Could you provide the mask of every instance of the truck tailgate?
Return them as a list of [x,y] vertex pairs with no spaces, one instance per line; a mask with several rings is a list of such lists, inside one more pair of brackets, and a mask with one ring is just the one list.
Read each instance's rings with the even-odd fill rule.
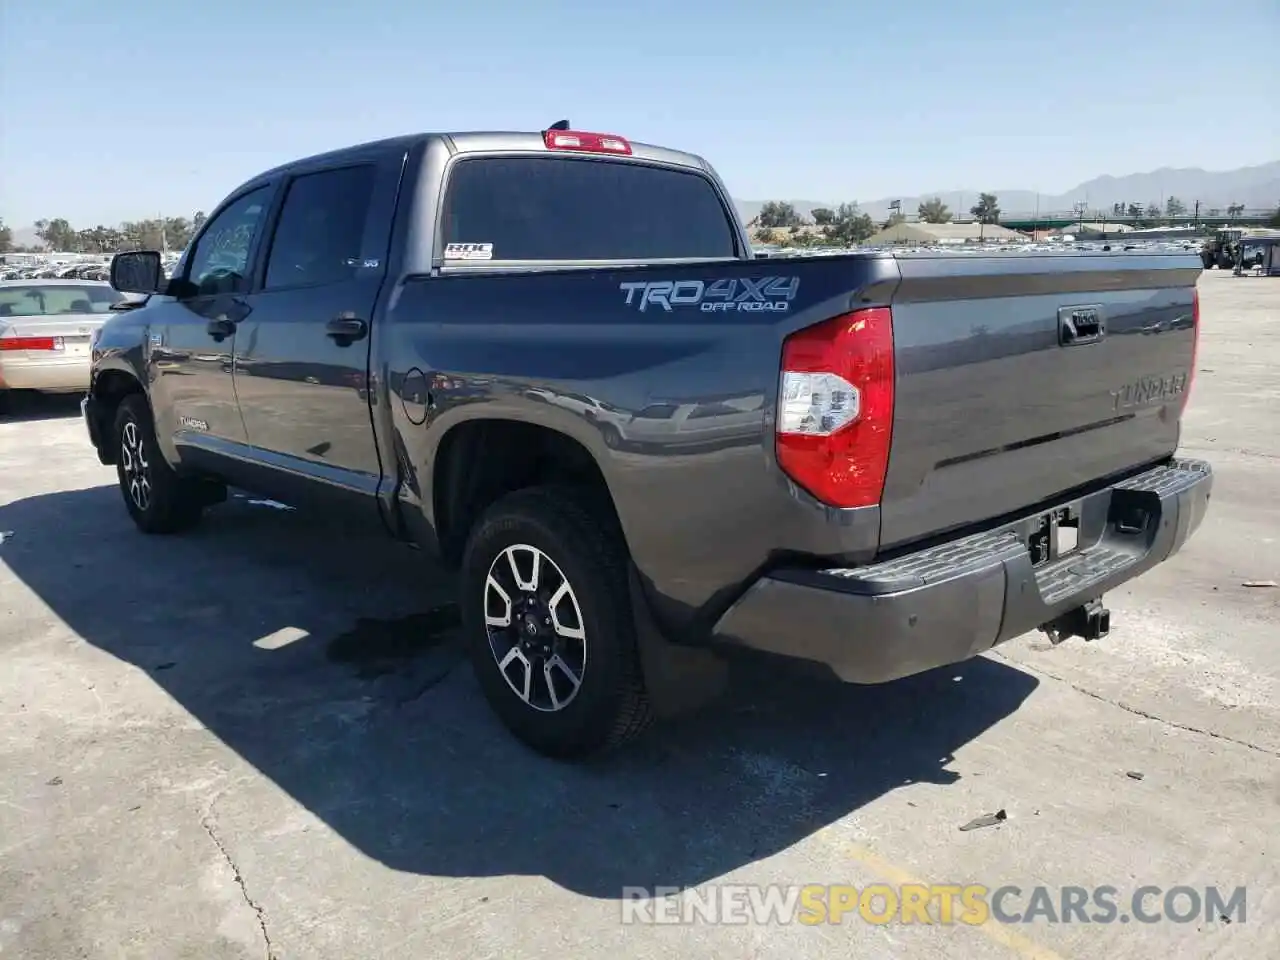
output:
[[1178,444],[1180,416],[1191,381],[1196,337],[1195,284],[1203,265],[1195,255],[1100,254],[1053,257],[899,257],[902,280],[892,301],[897,379],[891,453],[881,508],[881,549],[1017,512],[1171,454]]

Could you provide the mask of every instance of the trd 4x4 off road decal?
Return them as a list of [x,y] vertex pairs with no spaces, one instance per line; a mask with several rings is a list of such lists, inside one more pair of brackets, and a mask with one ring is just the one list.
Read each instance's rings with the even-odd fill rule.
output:
[[643,313],[651,304],[669,312],[677,307],[696,306],[703,312],[753,312],[764,311],[787,312],[798,292],[800,277],[774,277],[721,279],[709,282],[699,280],[623,282],[619,289],[626,294],[625,305],[636,306]]

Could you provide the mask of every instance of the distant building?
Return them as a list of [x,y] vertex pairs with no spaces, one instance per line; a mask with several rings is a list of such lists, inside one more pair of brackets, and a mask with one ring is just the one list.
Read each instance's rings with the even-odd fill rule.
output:
[[1073,235],[1077,237],[1092,236],[1096,237],[1111,236],[1133,232],[1135,228],[1131,224],[1104,222],[1078,222],[1061,228],[1060,233]]
[[981,224],[974,222],[949,223],[901,222],[880,231],[863,242],[867,245],[880,246],[899,244],[955,244],[972,243],[980,241],[1025,242],[1028,238],[1019,232],[994,224]]

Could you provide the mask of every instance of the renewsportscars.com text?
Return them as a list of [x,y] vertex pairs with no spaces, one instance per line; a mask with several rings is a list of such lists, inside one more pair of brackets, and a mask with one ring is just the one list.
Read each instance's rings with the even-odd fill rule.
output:
[[791,924],[812,925],[860,922],[875,924],[1059,924],[1246,922],[1246,888],[1141,885],[1125,892],[1114,886],[989,886],[975,884],[829,885],[713,885],[684,891],[674,887],[624,887],[621,902],[623,924]]

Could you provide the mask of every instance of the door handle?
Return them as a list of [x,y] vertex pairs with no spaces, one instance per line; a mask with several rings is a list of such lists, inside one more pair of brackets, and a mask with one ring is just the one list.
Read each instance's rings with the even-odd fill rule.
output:
[[340,316],[329,321],[326,326],[326,335],[332,339],[340,346],[348,346],[356,340],[363,339],[367,332],[367,323],[359,318]]
[[221,317],[209,321],[206,328],[207,332],[216,342],[220,342],[230,336],[234,334],[236,327],[235,323],[225,317]]

